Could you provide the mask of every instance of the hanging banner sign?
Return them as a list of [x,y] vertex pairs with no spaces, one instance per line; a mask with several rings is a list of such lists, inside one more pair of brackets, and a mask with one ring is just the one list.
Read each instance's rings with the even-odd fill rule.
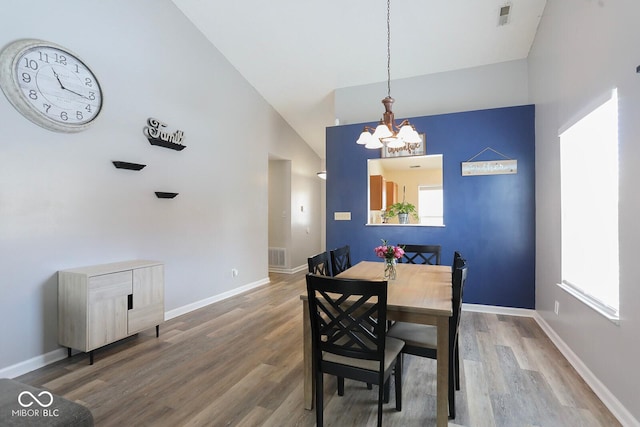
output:
[[397,148],[393,148],[385,146],[381,148],[381,158],[405,157],[410,156],[420,156],[426,154],[426,135],[424,134],[420,134],[422,141],[417,143],[405,143],[404,147]]
[[462,172],[462,176],[489,175],[512,174],[517,174],[517,160],[494,160],[492,161],[462,162],[461,161]]

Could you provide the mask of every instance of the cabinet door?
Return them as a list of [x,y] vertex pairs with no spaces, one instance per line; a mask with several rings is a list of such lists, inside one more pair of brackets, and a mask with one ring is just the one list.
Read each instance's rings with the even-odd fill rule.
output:
[[385,208],[388,209],[389,207],[397,202],[397,194],[398,184],[392,181],[387,181],[386,184],[386,199]]
[[132,334],[148,328],[154,326],[158,325],[164,321],[164,274],[162,265],[133,269],[133,292],[132,305],[128,315],[128,333]]
[[127,336],[127,301],[132,289],[132,271],[121,272],[90,277],[89,281],[88,304],[88,351],[97,348],[123,338]]
[[385,191],[384,178],[380,175],[373,175],[369,177],[370,183],[369,182],[370,192],[370,210],[381,210],[384,205]]

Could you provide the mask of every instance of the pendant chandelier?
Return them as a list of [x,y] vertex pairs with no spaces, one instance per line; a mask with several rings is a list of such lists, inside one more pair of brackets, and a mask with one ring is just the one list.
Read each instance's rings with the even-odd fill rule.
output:
[[386,146],[392,148],[400,148],[404,147],[406,143],[418,143],[422,141],[421,137],[408,120],[404,120],[400,125],[396,126],[392,109],[392,105],[394,101],[390,94],[390,23],[390,0],[387,0],[387,84],[388,94],[382,101],[385,107],[385,111],[381,120],[375,129],[366,126],[356,142],[370,149],[378,149]]

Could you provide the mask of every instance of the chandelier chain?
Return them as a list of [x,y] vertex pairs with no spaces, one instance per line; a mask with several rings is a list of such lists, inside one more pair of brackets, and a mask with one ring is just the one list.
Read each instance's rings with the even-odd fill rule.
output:
[[387,84],[388,88],[388,97],[390,97],[390,78],[391,80],[390,71],[390,63],[391,59],[390,50],[390,0],[387,0],[387,70],[388,80]]

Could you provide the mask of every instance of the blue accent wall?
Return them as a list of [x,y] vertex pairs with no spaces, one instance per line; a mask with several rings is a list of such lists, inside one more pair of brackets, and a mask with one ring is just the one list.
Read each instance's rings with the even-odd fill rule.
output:
[[[328,249],[350,244],[353,264],[363,260],[379,260],[372,251],[384,238],[391,243],[442,244],[442,264],[452,264],[454,250],[459,250],[468,261],[469,273],[464,295],[464,302],[469,303],[531,309],[535,307],[535,106],[521,106],[410,118],[417,130],[426,134],[426,154],[443,154],[444,227],[402,226],[367,226],[367,158],[380,158],[380,150],[369,150],[355,143],[364,124],[331,127],[326,129],[326,158],[327,180],[326,185],[327,229],[326,244]],[[461,176],[461,164],[488,147],[518,161],[518,174],[479,176]],[[351,212],[351,221],[334,221],[334,212]],[[494,160],[502,158],[489,150],[473,161]]]

